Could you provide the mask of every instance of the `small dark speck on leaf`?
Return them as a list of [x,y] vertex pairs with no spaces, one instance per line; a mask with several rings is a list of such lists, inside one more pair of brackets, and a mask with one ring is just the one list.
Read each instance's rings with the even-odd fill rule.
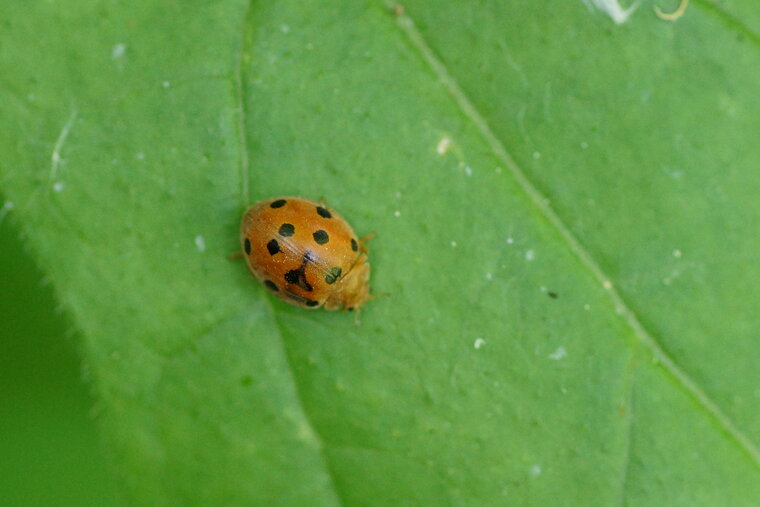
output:
[[550,291],[549,290],[548,295],[549,297],[553,299],[557,299],[559,296],[556,292]]

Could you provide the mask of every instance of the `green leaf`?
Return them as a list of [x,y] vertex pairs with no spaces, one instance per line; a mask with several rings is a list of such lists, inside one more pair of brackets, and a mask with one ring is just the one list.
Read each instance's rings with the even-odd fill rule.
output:
[[[437,2],[412,0],[401,9],[378,2],[238,2],[82,2],[64,5],[15,1],[0,6],[0,109],[0,183],[36,254],[78,327],[101,410],[99,419],[124,485],[134,502],[154,504],[573,504],[749,505],[760,502],[759,291],[759,124],[760,41],[755,3],[694,0],[678,22],[662,21],[645,1],[619,25],[608,16],[613,2]],[[237,223],[246,205],[265,197],[295,194],[325,200],[348,218],[360,235],[376,232],[370,254],[376,298],[363,310],[359,327],[350,314],[300,310],[275,300],[226,255],[238,248]]]

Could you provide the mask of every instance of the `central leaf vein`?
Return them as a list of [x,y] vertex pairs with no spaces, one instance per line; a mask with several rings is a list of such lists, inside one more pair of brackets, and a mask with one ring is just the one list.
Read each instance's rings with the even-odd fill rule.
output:
[[480,133],[494,154],[504,163],[521,188],[543,216],[554,226],[571,251],[606,291],[613,303],[617,314],[623,318],[632,330],[639,343],[649,350],[655,359],[674,377],[678,384],[696,400],[699,405],[737,444],[754,462],[760,469],[760,450],[740,431],[723,411],[708,396],[665,352],[660,344],[644,327],[637,316],[629,307],[591,254],[581,243],[550,205],[548,200],[529,179],[507,151],[503,144],[442,62],[433,51],[408,15],[401,13],[397,15],[397,23],[424,61],[432,70],[453,98],[464,116],[468,118]]

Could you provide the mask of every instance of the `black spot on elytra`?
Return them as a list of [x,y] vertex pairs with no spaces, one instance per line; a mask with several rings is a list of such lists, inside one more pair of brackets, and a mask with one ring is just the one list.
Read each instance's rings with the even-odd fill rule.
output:
[[303,289],[303,290],[311,292],[313,289],[306,279],[305,272],[305,268],[309,260],[309,251],[304,256],[303,262],[299,268],[294,270],[291,270],[285,273],[284,277],[287,283],[296,285]]
[[278,199],[280,200],[273,201],[270,205],[270,207],[275,209],[278,208],[279,208],[285,205],[287,201],[284,199]]
[[325,244],[330,241],[329,240],[329,236],[327,232],[323,230],[317,230],[317,231],[313,233],[313,237],[316,242],[321,245]]
[[358,245],[357,241],[353,238],[351,240],[351,247],[354,252],[358,251]]
[[335,283],[340,276],[343,270],[339,267],[333,267],[325,276],[324,280],[325,278],[326,283],[331,284]]
[[287,223],[285,223],[280,226],[278,233],[282,236],[285,237],[289,237],[293,235],[295,231],[295,227],[291,224]]
[[319,305],[318,301],[311,300],[307,298],[300,296],[289,291],[286,291],[285,294],[291,299],[305,305],[309,307],[314,307]]
[[332,218],[332,216],[329,210],[321,206],[317,206],[316,209],[318,214],[324,218],[328,218],[326,219]]
[[291,284],[298,284],[300,277],[300,270],[289,270],[289,271],[285,273],[284,277],[286,281],[287,282]]
[[281,251],[278,243],[276,239],[271,239],[267,244],[267,248],[270,255],[274,255]]
[[246,255],[250,255],[251,249],[251,244],[249,239],[247,237],[244,242],[244,248]]
[[273,282],[269,280],[265,280],[264,283],[265,286],[269,289],[274,292],[278,292],[279,290],[276,284]]

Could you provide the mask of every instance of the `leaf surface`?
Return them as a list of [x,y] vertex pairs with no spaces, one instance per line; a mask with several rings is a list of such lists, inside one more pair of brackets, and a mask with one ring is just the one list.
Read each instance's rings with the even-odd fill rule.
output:
[[[536,504],[752,504],[760,500],[760,422],[758,406],[758,247],[758,102],[760,59],[751,15],[741,29],[725,20],[753,7],[737,0],[730,7],[697,0],[677,23],[662,22],[643,5],[621,25],[581,2],[537,6],[534,2],[411,2],[401,11],[377,2],[262,2],[79,4],[75,7],[11,1],[1,7],[0,66],[13,70],[0,77],[1,185],[42,264],[85,338],[84,348],[102,410],[100,418],[122,480],[135,502],[157,504]],[[274,300],[226,255],[238,248],[237,222],[246,205],[263,198],[291,193],[325,200],[347,217],[360,235],[376,232],[370,253],[375,293],[356,327],[350,315],[293,308]]]

